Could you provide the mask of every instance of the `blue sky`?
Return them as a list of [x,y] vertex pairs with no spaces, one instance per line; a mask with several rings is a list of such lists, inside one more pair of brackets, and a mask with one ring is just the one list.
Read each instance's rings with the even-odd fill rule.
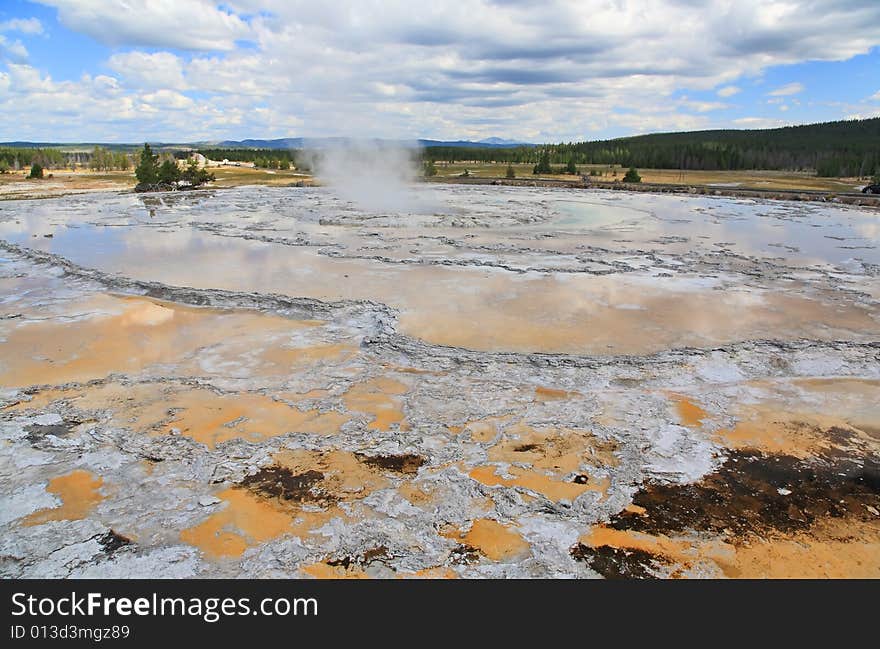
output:
[[535,142],[598,139],[648,132],[718,128],[757,128],[880,115],[880,2],[872,0],[558,0],[540,3],[513,0],[442,1],[421,5],[395,0],[339,0],[327,6],[295,0],[43,0],[4,0],[0,5],[0,140],[136,142],[142,140],[186,141],[298,136],[354,135],[402,138],[474,139],[497,136]]

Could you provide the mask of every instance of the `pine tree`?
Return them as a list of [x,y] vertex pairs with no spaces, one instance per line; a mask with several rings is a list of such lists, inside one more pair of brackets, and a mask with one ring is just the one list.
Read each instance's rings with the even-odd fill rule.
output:
[[188,160],[186,168],[180,174],[180,179],[187,182],[193,187],[197,187],[207,182],[211,182],[215,180],[214,174],[210,173],[205,169],[200,169],[197,158],[193,157]]
[[624,182],[633,183],[637,183],[641,182],[641,178],[636,168],[634,167],[630,167],[623,179]]
[[175,161],[171,159],[166,159],[160,166],[158,170],[158,182],[162,184],[166,184],[170,185],[180,180],[180,170]]
[[533,174],[548,174],[552,173],[552,169],[550,165],[550,155],[549,151],[545,150],[541,153],[538,163],[534,167]]
[[135,174],[140,184],[151,185],[155,185],[158,181],[158,156],[153,154],[150,145],[145,142],[144,147],[140,155],[140,160],[135,170]]

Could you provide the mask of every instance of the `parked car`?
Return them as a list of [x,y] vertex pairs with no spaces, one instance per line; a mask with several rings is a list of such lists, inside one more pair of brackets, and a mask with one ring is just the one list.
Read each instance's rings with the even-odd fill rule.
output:
[[868,194],[880,194],[880,184],[872,184],[874,185],[869,185],[863,188],[862,192]]

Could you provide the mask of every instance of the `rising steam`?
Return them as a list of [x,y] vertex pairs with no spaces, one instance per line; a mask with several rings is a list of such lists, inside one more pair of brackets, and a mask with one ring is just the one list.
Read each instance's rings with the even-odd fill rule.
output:
[[418,148],[400,143],[372,140],[338,139],[308,148],[305,157],[317,177],[341,198],[355,204],[361,209],[374,212],[408,212],[421,211],[412,186],[419,174]]

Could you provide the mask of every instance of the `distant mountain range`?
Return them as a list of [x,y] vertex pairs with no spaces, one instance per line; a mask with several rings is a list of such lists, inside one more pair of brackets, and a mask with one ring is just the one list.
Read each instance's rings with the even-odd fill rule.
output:
[[[279,149],[298,149],[306,147],[318,147],[340,144],[349,141],[349,138],[334,137],[324,138],[298,138],[260,139],[228,140],[217,142],[207,142],[198,144],[221,148],[253,148],[278,150]],[[414,142],[418,145],[425,148],[438,147],[506,148],[522,146],[537,146],[533,144],[495,137],[490,137],[478,141],[462,140],[446,141],[427,139],[419,139]],[[372,140],[373,142],[412,145],[414,141],[377,140]]]
[[[191,148],[239,148],[281,150],[338,145],[350,141],[351,138],[334,137],[314,138],[297,137],[293,138],[259,139],[189,142],[149,142],[155,149]],[[385,144],[396,144],[406,146],[420,146],[424,148],[439,147],[484,148],[512,148],[522,146],[538,146],[533,144],[495,137],[490,137],[477,141],[463,140],[447,141],[427,139],[409,140],[397,140],[367,139],[367,141]],[[62,148],[66,150],[89,150],[97,145],[114,150],[123,150],[142,146],[138,143],[123,144],[91,143],[86,142],[78,143],[38,142],[21,141],[0,142],[0,146],[20,148]]]
[[534,147],[538,145],[532,143],[522,142],[495,137],[490,137],[475,142],[466,140],[454,141],[443,141],[422,139],[418,140],[420,146],[427,148],[434,147],[441,147],[453,146],[469,148],[508,148],[524,146]]

